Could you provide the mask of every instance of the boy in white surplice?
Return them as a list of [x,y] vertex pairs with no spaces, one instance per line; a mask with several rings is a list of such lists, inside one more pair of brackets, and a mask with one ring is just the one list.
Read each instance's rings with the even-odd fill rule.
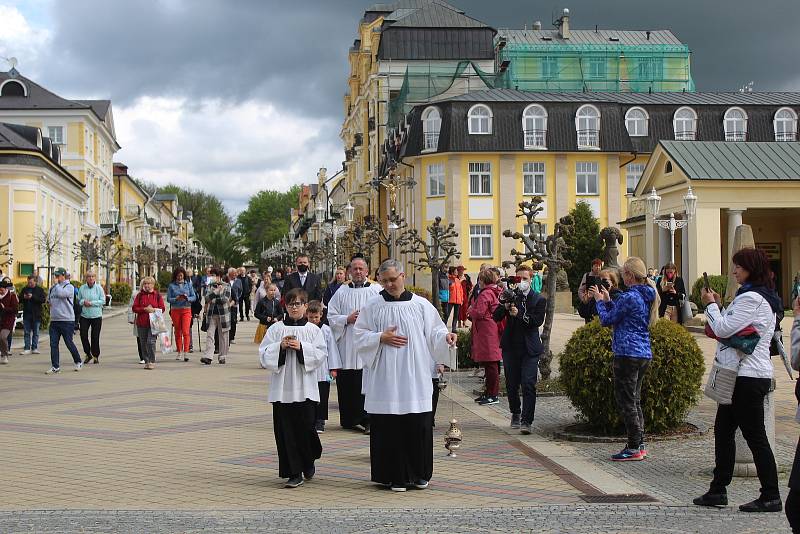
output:
[[285,297],[288,318],[273,325],[267,332],[259,348],[261,366],[272,373],[268,400],[273,404],[273,424],[279,460],[279,476],[288,479],[285,487],[294,488],[303,484],[303,480],[311,480],[315,472],[314,462],[321,457],[322,446],[314,426],[316,405],[319,400],[316,370],[327,358],[326,343],[321,329],[305,319],[308,295],[300,288],[289,291]]

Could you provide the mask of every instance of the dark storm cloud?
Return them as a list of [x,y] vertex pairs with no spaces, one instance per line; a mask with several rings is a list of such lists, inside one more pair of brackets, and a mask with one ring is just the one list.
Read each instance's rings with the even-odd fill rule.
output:
[[[142,0],[137,2],[74,0],[66,10],[61,2],[54,3],[56,25],[52,49],[58,57],[45,77],[54,87],[68,87],[70,93],[88,93],[111,96],[117,104],[126,105],[139,96],[181,96],[239,101],[250,99],[267,100],[293,113],[308,116],[323,115],[340,120],[348,70],[347,51],[356,35],[359,18],[372,0],[306,0],[288,1],[264,0]],[[800,90],[797,52],[800,48],[800,32],[795,31],[800,8],[799,0],[777,0],[757,2],[750,0],[675,0],[663,3],[634,0],[567,0],[562,2],[519,0],[451,0],[470,15],[495,27],[521,27],[540,19],[545,25],[566,6],[571,9],[573,28],[595,28],[670,29],[692,49],[692,69],[698,90],[733,90],[753,79],[757,90]]]

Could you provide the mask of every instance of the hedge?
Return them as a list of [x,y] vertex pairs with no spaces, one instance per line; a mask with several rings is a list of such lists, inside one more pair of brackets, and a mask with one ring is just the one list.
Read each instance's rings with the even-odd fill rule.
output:
[[[728,277],[724,275],[708,275],[709,283],[712,289],[718,293],[724,299],[728,281]],[[703,278],[701,277],[696,280],[692,287],[691,291],[690,300],[697,305],[699,311],[702,312],[705,308],[701,300],[701,290],[704,284]]]
[[457,335],[457,356],[459,369],[477,367],[477,364],[471,359],[471,343],[472,333],[471,329],[459,329]]
[[123,305],[127,305],[130,299],[132,294],[132,290],[129,284],[123,283],[112,283],[110,289],[110,293],[112,297],[112,304]]
[[168,287],[172,280],[172,273],[168,271],[159,271],[156,279],[157,283],[156,288],[157,290],[166,292]]
[[[653,358],[646,372],[642,388],[642,404],[647,432],[663,432],[675,428],[683,423],[688,412],[699,400],[701,383],[705,368],[703,354],[692,335],[678,324],[662,319],[650,328]],[[613,379],[613,354],[611,350],[611,329],[603,327],[597,319],[575,331],[560,357],[560,379],[567,395],[583,419],[594,429],[603,433],[617,433],[624,429],[615,401]]]

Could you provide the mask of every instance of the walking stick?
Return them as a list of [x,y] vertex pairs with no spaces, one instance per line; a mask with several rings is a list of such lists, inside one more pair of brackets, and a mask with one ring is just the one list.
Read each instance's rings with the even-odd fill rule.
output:
[[198,346],[199,348],[198,352],[202,353],[201,335],[200,318],[198,315],[196,322],[197,323],[198,341]]

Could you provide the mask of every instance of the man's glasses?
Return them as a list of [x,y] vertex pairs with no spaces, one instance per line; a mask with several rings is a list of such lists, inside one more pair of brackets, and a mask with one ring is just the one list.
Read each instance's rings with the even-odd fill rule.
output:
[[304,302],[298,302],[297,301],[290,303],[286,304],[287,308],[298,308],[303,306],[307,304]]

